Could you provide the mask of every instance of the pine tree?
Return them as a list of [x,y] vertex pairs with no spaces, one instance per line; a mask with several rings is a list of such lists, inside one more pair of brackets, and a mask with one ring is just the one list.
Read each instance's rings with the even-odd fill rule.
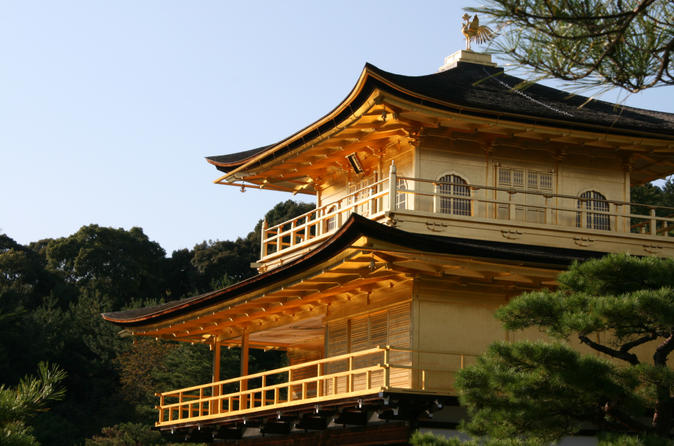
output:
[[65,372],[56,366],[41,362],[38,366],[38,376],[27,376],[20,380],[16,387],[8,387],[0,384],[0,444],[8,446],[31,446],[40,445],[33,435],[32,428],[28,423],[28,419],[45,408],[48,402],[63,399],[66,390],[59,384],[66,378]]
[[[481,357],[476,365],[461,372],[456,382],[462,393],[462,403],[467,406],[471,417],[466,427],[470,433],[497,438],[519,438],[549,443],[588,427],[604,432],[636,434],[643,438],[668,441],[674,426],[674,372],[667,363],[674,348],[674,260],[613,254],[603,258],[575,264],[559,277],[559,290],[543,290],[523,294],[498,311],[497,316],[509,331],[536,327],[557,341],[551,343],[535,342],[496,343]],[[581,354],[568,342],[578,342],[596,354]]]
[[541,75],[590,86],[617,86],[634,93],[650,87],[674,84],[674,60],[671,55],[674,48],[674,2],[667,0],[487,0],[487,6],[467,9],[489,19],[493,28],[501,30],[500,36],[495,40],[494,50],[517,64],[529,66]]

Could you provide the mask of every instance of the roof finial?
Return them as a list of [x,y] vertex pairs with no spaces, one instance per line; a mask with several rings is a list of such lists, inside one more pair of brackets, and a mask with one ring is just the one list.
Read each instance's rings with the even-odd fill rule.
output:
[[474,41],[480,44],[485,43],[494,37],[494,33],[488,26],[479,24],[479,20],[477,15],[474,16],[471,22],[470,19],[470,15],[466,13],[462,18],[465,22],[462,26],[462,33],[466,39],[466,51],[471,51],[470,42]]

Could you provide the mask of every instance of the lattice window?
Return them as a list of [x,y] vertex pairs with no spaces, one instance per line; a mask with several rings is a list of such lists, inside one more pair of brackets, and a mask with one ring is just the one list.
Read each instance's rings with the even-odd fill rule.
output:
[[[382,311],[329,323],[327,328],[326,357],[335,356],[349,352],[353,353],[381,346],[389,345],[400,348],[409,348],[411,344],[410,322],[411,318],[410,314],[411,304],[405,303]],[[390,378],[390,385],[394,387],[409,387],[411,380],[411,371],[407,368],[393,367]],[[371,366],[380,363],[383,359],[382,353],[369,355],[353,358],[353,365],[355,369]],[[406,351],[394,351],[390,352],[390,360],[392,364],[407,366],[411,365],[411,353]],[[346,391],[346,380],[341,378],[334,381],[330,380],[325,386],[326,394]],[[341,360],[326,366],[326,373],[334,373],[345,371],[348,367],[348,360]],[[366,388],[366,374],[353,374],[353,389],[358,390]],[[375,371],[371,377],[371,383],[375,386],[383,384],[384,375],[383,371]]]
[[551,191],[553,187],[553,177],[552,173],[530,169],[505,167],[499,167],[497,171],[497,176],[498,186],[503,187],[523,188],[529,190]]
[[406,303],[386,310],[361,316],[330,322],[327,329],[326,356],[335,356],[351,352],[355,352],[372,348],[378,346],[390,345],[407,349],[410,345],[410,305]]

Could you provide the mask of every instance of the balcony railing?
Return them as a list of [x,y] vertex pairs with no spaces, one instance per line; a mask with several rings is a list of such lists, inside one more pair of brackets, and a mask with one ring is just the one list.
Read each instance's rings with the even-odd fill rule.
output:
[[[424,392],[451,395],[453,391],[454,374],[475,359],[474,355],[440,352],[417,352],[407,349],[384,346],[344,355],[336,356],[245,376],[158,394],[160,401],[158,408],[159,415],[156,427],[168,426],[254,414],[262,411],[275,410],[307,404],[326,403],[339,399],[379,393],[383,391],[408,392]],[[413,362],[424,366],[412,366]]]
[[334,232],[353,212],[374,219],[378,219],[384,217],[384,211],[389,209],[384,202],[384,197],[388,196],[388,177],[349,194],[338,200],[334,201],[280,224],[270,227],[266,227],[266,222],[263,222],[261,252],[261,259],[307,244],[312,244]]
[[549,229],[572,228],[577,232],[640,234],[656,239],[674,235],[674,208],[597,198],[597,195],[581,196],[555,194],[550,191],[445,182],[435,180],[398,176],[393,169],[390,176],[293,219],[272,227],[262,226],[261,261],[267,261],[306,248],[334,233],[349,216],[354,212],[375,220],[383,220],[388,212],[402,213],[445,222],[470,219],[507,225],[522,225]]

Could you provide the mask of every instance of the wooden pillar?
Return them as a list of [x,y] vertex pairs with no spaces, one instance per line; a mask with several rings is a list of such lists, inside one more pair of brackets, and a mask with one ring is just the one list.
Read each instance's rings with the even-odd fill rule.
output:
[[[240,385],[240,391],[242,392],[248,390],[248,384],[247,379],[243,378],[249,374],[249,334],[245,329],[242,334],[241,351],[241,370],[240,374],[241,378]],[[248,397],[242,395],[241,398],[240,409],[244,409],[247,408],[247,403]]]
[[[214,383],[220,381],[221,355],[221,347],[220,343],[216,340],[213,346],[213,358],[212,381]],[[221,405],[219,400],[213,401],[209,404],[209,412],[212,414],[219,413],[220,405]],[[220,386],[213,386],[212,391],[212,396],[220,396]]]
[[213,347],[213,363],[212,382],[220,381],[220,372],[221,364],[220,366],[221,358],[221,345],[216,340]]

